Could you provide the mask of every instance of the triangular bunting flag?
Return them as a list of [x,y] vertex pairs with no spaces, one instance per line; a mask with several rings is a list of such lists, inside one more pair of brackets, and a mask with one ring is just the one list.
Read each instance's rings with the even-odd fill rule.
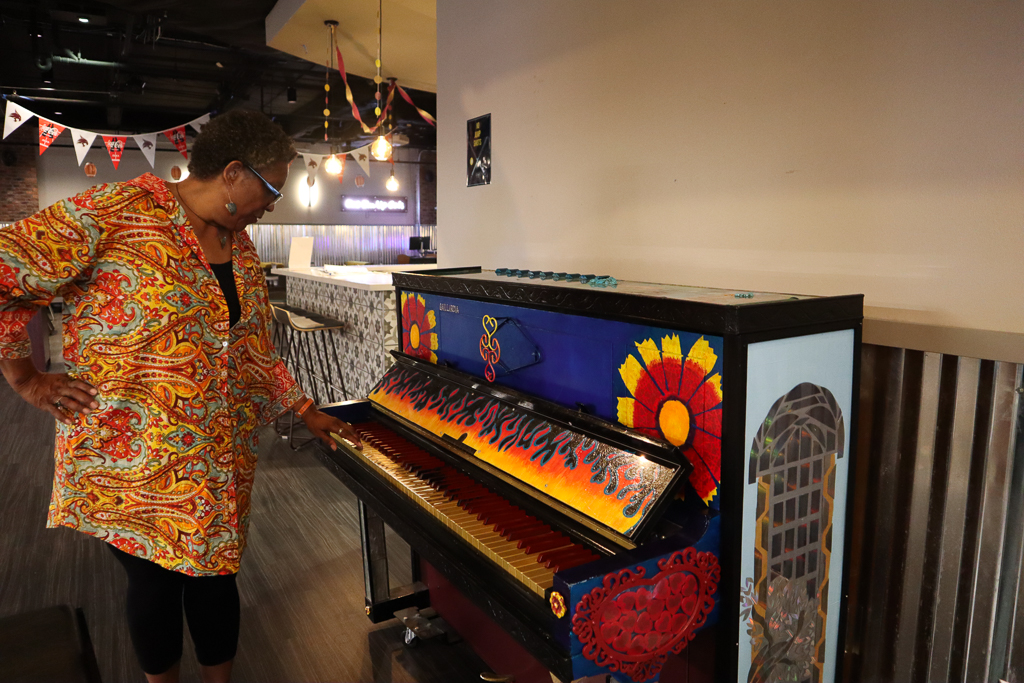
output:
[[155,169],[156,133],[146,134],[133,136],[133,139],[143,153],[147,160],[151,165]]
[[74,147],[79,166],[81,165],[97,134],[93,132],[70,128]]
[[16,104],[12,101],[8,100],[6,106],[3,134],[4,139],[21,125],[34,116],[34,114]]
[[205,124],[209,122],[210,118],[210,114],[206,114],[190,122],[189,124],[192,128],[198,132],[200,132],[202,128]]
[[359,165],[365,175],[368,179],[370,174],[369,172],[370,162],[369,145],[365,146],[345,153],[349,156]]
[[315,177],[321,166],[324,156],[322,155],[307,153],[302,153],[303,162],[309,178]]
[[182,155],[187,159],[188,159],[186,134],[184,125],[175,128],[163,131],[165,135]]
[[104,135],[102,137],[106,146],[115,170],[117,169],[125,146],[126,140],[126,136],[110,136]]
[[66,127],[39,117],[39,137],[40,155],[45,152],[52,143],[61,133]]

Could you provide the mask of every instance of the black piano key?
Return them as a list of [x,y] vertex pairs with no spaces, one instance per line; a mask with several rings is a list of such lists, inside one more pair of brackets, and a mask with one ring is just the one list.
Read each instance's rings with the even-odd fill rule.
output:
[[596,560],[599,556],[593,553],[586,555],[577,555],[558,561],[548,563],[546,566],[556,573],[576,567]]
[[505,500],[498,498],[492,494],[491,498],[475,501],[467,501],[466,507],[470,512],[481,513],[499,510],[509,505]]
[[566,564],[577,558],[584,560],[588,557],[595,557],[591,551],[585,547],[573,544],[572,546],[552,549],[540,552],[537,559],[538,563],[543,564],[548,567],[552,568],[557,565]]
[[570,545],[538,551],[536,559],[537,563],[547,566],[548,562],[554,559],[560,559],[568,554],[573,553],[580,549],[580,546],[571,543]]
[[550,539],[556,532],[547,525],[542,525],[540,529],[535,529],[518,533],[514,532],[511,534],[509,540],[518,541],[517,545],[521,550],[527,545],[531,543],[537,543],[545,539]]
[[551,549],[569,546],[573,545],[571,540],[556,532],[544,537],[524,540],[518,546],[528,554],[532,554]]
[[543,523],[532,517],[527,516],[518,520],[511,520],[495,524],[495,531],[505,536],[510,533],[521,530],[525,528],[543,525]]
[[521,541],[524,539],[530,539],[552,533],[551,527],[539,521],[537,523],[526,526],[516,530],[509,531],[505,537],[511,541]]
[[508,508],[478,515],[478,518],[487,523],[494,525],[502,521],[520,519],[523,517],[523,512],[517,508],[510,506]]
[[461,500],[469,500],[492,494],[489,490],[475,482],[457,486],[447,489],[455,495]]

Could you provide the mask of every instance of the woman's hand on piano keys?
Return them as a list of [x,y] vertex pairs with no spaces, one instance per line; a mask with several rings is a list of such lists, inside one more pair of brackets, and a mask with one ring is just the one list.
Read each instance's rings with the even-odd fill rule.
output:
[[312,434],[321,440],[333,450],[337,450],[337,444],[331,436],[332,432],[352,444],[356,449],[361,449],[361,440],[351,425],[339,419],[326,414],[318,410],[311,408],[304,413],[301,418]]

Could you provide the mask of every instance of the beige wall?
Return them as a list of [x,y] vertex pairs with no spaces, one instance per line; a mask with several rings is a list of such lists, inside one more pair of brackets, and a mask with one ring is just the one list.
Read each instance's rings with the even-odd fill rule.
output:
[[[820,294],[864,292],[868,306],[887,308],[896,319],[1024,333],[1024,2],[752,0],[741,2],[566,0],[438,1],[439,217],[442,265],[469,264],[593,272],[629,279]],[[493,179],[491,186],[466,188],[465,121],[492,113]]]

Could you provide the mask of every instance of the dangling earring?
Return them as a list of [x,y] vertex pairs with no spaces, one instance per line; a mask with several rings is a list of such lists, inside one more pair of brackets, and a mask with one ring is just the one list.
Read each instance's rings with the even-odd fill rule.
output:
[[229,202],[225,204],[225,206],[230,215],[235,216],[237,211],[237,207],[235,203],[231,200],[230,189],[228,193],[229,195]]

